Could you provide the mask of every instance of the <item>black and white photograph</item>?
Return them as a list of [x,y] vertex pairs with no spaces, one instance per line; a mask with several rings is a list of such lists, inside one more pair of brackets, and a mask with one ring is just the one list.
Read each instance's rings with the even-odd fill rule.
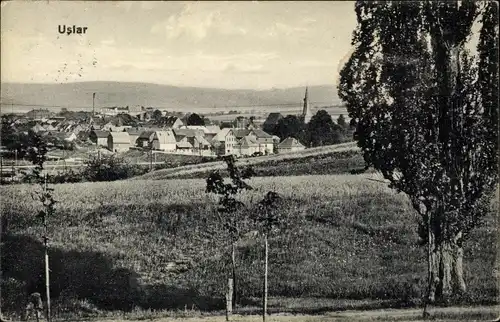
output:
[[446,0],[396,1],[55,1],[1,0],[0,161],[0,322],[28,321],[153,322],[226,322],[427,321],[500,321],[500,230],[498,56],[499,2]]

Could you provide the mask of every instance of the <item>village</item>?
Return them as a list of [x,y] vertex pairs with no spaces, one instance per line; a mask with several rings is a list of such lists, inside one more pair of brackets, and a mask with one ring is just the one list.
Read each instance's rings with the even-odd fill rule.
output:
[[[228,155],[239,157],[247,157],[288,153],[304,150],[307,146],[294,137],[279,137],[263,129],[273,129],[284,116],[279,113],[269,113],[266,119],[242,116],[236,116],[233,121],[214,121],[195,113],[174,113],[143,106],[131,107],[123,107],[101,108],[97,111],[89,112],[80,111],[70,112],[65,109],[55,113],[45,109],[34,109],[24,114],[11,114],[10,131],[14,133],[22,132],[27,135],[30,131],[38,134],[45,140],[51,151],[64,151],[85,150],[89,153],[97,151],[103,151],[108,154],[120,155],[133,150],[155,153],[214,157]],[[306,124],[310,121],[312,114],[306,88],[302,112],[297,117]],[[81,158],[65,158],[69,161],[80,162]],[[49,159],[62,159],[54,156],[49,154]],[[14,165],[18,164],[17,158],[15,158]]]

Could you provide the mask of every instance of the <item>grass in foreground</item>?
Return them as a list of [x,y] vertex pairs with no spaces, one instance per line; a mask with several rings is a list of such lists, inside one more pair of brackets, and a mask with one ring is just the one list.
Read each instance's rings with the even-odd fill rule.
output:
[[[59,202],[56,216],[50,219],[52,288],[55,315],[76,317],[98,317],[115,310],[174,310],[215,311],[223,309],[224,270],[228,262],[219,240],[212,238],[223,233],[215,221],[215,198],[205,195],[205,181],[182,180],[65,184],[55,186],[55,196]],[[257,190],[240,195],[245,203],[259,200],[267,190],[276,190],[288,200],[283,212],[288,218],[288,228],[270,239],[270,295],[274,297],[307,297],[335,299],[389,301],[392,306],[410,306],[421,296],[425,279],[425,250],[417,245],[416,216],[406,198],[393,192],[381,183],[367,180],[369,175],[330,175],[318,176],[261,177],[252,179],[251,183]],[[40,225],[35,218],[38,207],[29,197],[32,187],[25,185],[1,187],[3,216],[9,220],[6,231],[2,237],[3,297],[3,311],[15,312],[25,300],[28,293],[37,290],[43,294],[43,262]],[[498,293],[493,275],[496,253],[496,219],[493,215],[498,207],[496,202],[483,225],[476,230],[466,245],[465,274],[469,289],[467,303],[493,303]],[[243,242],[238,247],[239,294],[243,307],[258,307],[262,284],[263,254],[261,240],[256,239]],[[292,303],[283,300],[274,303],[281,312],[304,312],[319,300],[294,307]],[[208,237],[205,233],[208,229],[213,231]]]

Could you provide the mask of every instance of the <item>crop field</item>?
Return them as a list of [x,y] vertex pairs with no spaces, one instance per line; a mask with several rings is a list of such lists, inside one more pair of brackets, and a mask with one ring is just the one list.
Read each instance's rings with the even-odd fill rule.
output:
[[[52,295],[55,316],[104,317],[106,312],[144,310],[191,310],[203,312],[222,310],[225,270],[228,266],[228,249],[224,230],[216,219],[216,197],[205,193],[205,181],[201,179],[172,179],[168,180],[132,180],[115,182],[62,184],[54,186],[54,195],[58,201],[56,214],[49,220]],[[313,175],[252,178],[249,182],[255,189],[237,196],[247,205],[255,204],[269,189],[280,193],[286,200],[280,211],[287,224],[270,238],[270,261],[269,291],[272,298],[303,298],[377,302],[372,308],[414,306],[421,296],[425,285],[426,269],[425,248],[419,245],[417,230],[418,218],[406,197],[391,190],[383,182],[368,180],[379,177],[374,173],[359,175]],[[36,214],[40,207],[30,196],[34,188],[28,184],[0,188],[2,214],[6,221],[2,230],[3,311],[15,316],[28,293],[37,290],[43,293],[43,248],[41,243],[42,229]],[[496,302],[498,290],[495,274],[496,258],[498,194],[483,224],[475,230],[465,247],[465,274],[468,290],[464,303],[489,304]],[[238,284],[238,310],[258,307],[260,302],[263,265],[263,250],[261,237],[250,234],[237,245]],[[270,312],[306,313],[310,305],[291,307],[282,301],[270,302]],[[325,304],[321,308],[332,311],[345,308]]]

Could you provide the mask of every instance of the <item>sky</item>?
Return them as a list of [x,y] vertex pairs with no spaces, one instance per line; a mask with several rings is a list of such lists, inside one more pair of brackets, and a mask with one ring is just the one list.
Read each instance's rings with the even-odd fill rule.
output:
[[[354,2],[322,1],[233,2],[217,1],[189,2],[91,1],[37,1],[1,1],[1,82],[60,83],[83,81],[118,81],[145,82],[181,86],[228,88],[265,89],[312,85],[336,85],[340,67],[350,54],[352,33],[356,25]],[[86,34],[59,34],[59,25],[87,27]]]

